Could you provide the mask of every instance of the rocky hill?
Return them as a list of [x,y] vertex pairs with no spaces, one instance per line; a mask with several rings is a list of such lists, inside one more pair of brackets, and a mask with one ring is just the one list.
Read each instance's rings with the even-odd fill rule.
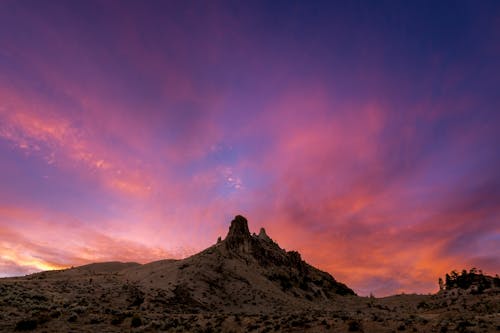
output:
[[[287,252],[279,247],[262,228],[259,235],[251,234],[245,218],[237,215],[231,223],[227,237],[204,251],[186,259],[177,261],[167,260],[134,267],[120,271],[126,280],[147,289],[159,289],[166,299],[177,300],[169,308],[180,306],[177,311],[214,309],[228,311],[256,311],[264,305],[278,307],[291,303],[312,302],[317,303],[327,301],[339,295],[355,295],[353,291],[345,285],[336,281],[330,274],[321,271],[304,262],[298,252],[293,251]],[[160,304],[162,302],[153,298],[147,301]]]
[[259,234],[250,234],[246,218],[237,215],[231,223],[227,237],[201,252],[183,260],[164,260],[146,264],[110,262],[92,264],[65,270],[43,272],[23,277],[0,279],[0,332],[35,330],[41,332],[260,332],[390,332],[396,331],[431,332],[496,332],[500,326],[500,291],[494,284],[477,294],[441,292],[435,295],[400,295],[379,299],[356,296],[350,288],[334,279],[331,275],[315,268],[303,261],[298,252],[282,250],[261,228]]

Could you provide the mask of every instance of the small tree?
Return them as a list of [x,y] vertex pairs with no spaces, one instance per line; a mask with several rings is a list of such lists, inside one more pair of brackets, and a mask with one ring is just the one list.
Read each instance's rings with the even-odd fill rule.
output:
[[451,289],[452,285],[451,278],[449,274],[447,273],[446,272],[445,279],[445,288],[447,289]]
[[438,280],[439,286],[440,291],[444,290],[445,287],[444,284],[443,280],[440,276]]

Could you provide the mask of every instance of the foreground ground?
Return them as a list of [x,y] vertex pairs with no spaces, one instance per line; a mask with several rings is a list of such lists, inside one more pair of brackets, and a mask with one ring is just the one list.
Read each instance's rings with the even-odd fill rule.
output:
[[203,304],[192,305],[188,290],[178,290],[172,295],[166,295],[162,289],[144,289],[139,285],[125,281],[120,273],[71,274],[71,269],[62,279],[49,271],[22,278],[0,279],[0,332],[10,332],[17,330],[35,330],[41,332],[224,332],[406,332],[498,332],[500,328],[500,291],[496,289],[487,290],[477,296],[464,291],[441,292],[435,295],[400,295],[380,299],[351,296],[339,296],[329,302],[284,304],[276,308],[257,305],[258,297],[254,302],[217,309],[201,309]]

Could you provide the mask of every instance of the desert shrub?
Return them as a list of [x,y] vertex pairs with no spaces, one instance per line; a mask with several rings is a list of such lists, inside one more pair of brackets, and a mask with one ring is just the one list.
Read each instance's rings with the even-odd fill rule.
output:
[[259,325],[255,323],[252,323],[247,326],[247,330],[250,331],[259,329],[260,326]]
[[163,328],[165,330],[167,330],[171,328],[175,328],[179,326],[179,321],[175,318],[171,318],[173,319],[166,319],[164,323]]
[[86,312],[87,308],[86,306],[75,306],[77,307],[73,307],[72,310],[73,311],[77,314],[84,314],[82,313]]
[[498,274],[497,273],[493,279],[493,283],[495,287],[500,287],[500,278]]
[[46,296],[42,295],[34,295],[30,297],[32,298],[30,299],[40,302],[47,302],[48,300],[48,298]]
[[57,318],[61,316],[61,312],[59,310],[55,310],[51,312],[50,315],[51,318]]
[[466,328],[471,326],[475,326],[475,324],[470,322],[471,321],[465,320],[466,321],[461,320],[463,321],[458,322],[457,326],[457,330],[460,332],[462,332],[466,330]]
[[448,331],[448,330],[447,326],[443,326],[441,327],[439,332],[442,333],[447,333]]
[[276,273],[271,275],[267,278],[272,281],[277,281],[279,282],[282,289],[284,291],[291,289],[292,287],[293,286],[289,276],[288,276],[284,274]]
[[68,322],[76,322],[78,318],[77,314],[76,313],[72,313],[70,317],[68,318]]
[[37,316],[37,320],[38,324],[43,324],[50,321],[51,319],[51,317],[46,313],[42,313]]
[[37,327],[37,321],[33,319],[24,319],[18,322],[17,323],[15,329],[17,331],[24,331],[35,330]]
[[348,324],[348,331],[351,332],[357,332],[362,331],[362,327],[360,322],[356,320],[350,320]]
[[424,309],[424,310],[429,308],[429,304],[428,304],[424,301],[422,301],[417,304],[417,309]]
[[201,330],[202,333],[212,333],[216,331],[210,326],[208,326]]
[[137,314],[133,314],[135,315],[132,318],[131,323],[131,327],[138,327],[142,325],[142,321],[141,317]]
[[119,325],[123,322],[124,318],[123,316],[116,316],[111,319],[111,324],[114,325]]

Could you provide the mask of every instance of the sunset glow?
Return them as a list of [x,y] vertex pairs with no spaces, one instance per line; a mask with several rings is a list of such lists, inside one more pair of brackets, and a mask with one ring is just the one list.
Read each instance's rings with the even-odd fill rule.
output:
[[405,3],[385,7],[381,2],[249,1],[8,1],[0,1],[0,278],[100,261],[135,261],[143,263],[166,258],[183,258],[209,246],[226,233],[233,215],[246,215],[253,233],[265,226],[267,234],[287,250],[298,250],[305,260],[346,283],[361,295],[436,292],[438,277],[453,269],[477,267],[490,274],[500,273],[500,7],[499,2]]

